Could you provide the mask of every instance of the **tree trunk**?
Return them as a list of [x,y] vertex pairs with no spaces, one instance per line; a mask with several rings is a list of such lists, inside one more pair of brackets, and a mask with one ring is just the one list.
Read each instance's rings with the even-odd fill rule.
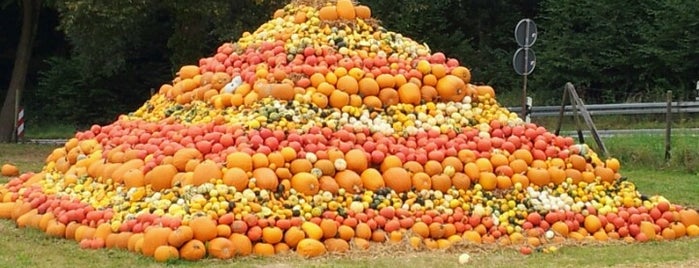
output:
[[39,14],[41,7],[41,0],[22,0],[20,4],[23,10],[21,34],[18,45],[12,74],[9,87],[0,112],[0,142],[8,142],[16,139],[16,120],[15,116],[16,110],[16,104],[18,103],[24,89],[33,45],[39,20]]

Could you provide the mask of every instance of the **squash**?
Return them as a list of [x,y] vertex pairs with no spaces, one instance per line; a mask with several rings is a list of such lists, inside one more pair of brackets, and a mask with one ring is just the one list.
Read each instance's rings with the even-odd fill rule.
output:
[[206,247],[203,242],[199,240],[194,239],[189,241],[182,246],[179,251],[180,257],[185,260],[192,261],[200,260],[206,256]]
[[147,229],[144,234],[144,239],[143,246],[142,250],[144,255],[149,256],[154,256],[155,252],[158,247],[168,245],[168,238],[173,229],[166,227],[153,227]]
[[302,240],[298,243],[296,251],[300,256],[309,258],[314,257],[321,256],[327,252],[325,245],[319,241],[314,239],[307,238]]
[[193,218],[189,221],[189,225],[193,232],[193,238],[200,241],[205,242],[210,240],[216,238],[218,234],[217,227],[217,223],[213,220],[206,216],[202,216]]
[[9,164],[3,164],[3,165],[0,172],[2,176],[10,177],[14,177],[19,175],[19,170],[15,165]]
[[179,258],[179,253],[178,249],[172,246],[166,245],[162,245],[155,249],[153,256],[154,258],[157,262],[167,262],[173,260],[175,260]]
[[235,250],[233,242],[229,238],[218,237],[211,240],[207,243],[207,251],[210,256],[220,259],[228,259],[232,258],[235,254]]

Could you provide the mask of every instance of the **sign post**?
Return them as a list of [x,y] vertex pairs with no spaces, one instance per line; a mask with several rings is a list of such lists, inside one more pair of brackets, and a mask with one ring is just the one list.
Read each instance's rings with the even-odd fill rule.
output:
[[523,76],[522,110],[522,118],[527,118],[528,114],[527,103],[527,76],[532,73],[536,65],[536,57],[533,51],[530,47],[534,44],[537,38],[537,27],[533,20],[529,19],[523,19],[516,25],[514,33],[515,39],[520,47],[515,53],[513,60],[513,67],[518,74]]
[[24,113],[24,108],[20,107],[17,115],[17,119],[16,132],[17,142],[19,142],[24,136],[25,127],[24,122],[25,124]]

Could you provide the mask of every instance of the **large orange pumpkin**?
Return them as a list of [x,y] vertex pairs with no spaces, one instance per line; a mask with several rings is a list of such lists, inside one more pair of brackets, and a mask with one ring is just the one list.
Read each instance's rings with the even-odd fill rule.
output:
[[326,253],[326,248],[324,244],[319,241],[314,239],[307,238],[300,241],[297,246],[297,252],[300,256],[305,257],[316,257],[322,255]]
[[228,259],[232,258],[235,254],[235,249],[233,243],[229,238],[218,237],[211,240],[207,243],[207,251],[209,255],[219,259]]
[[211,160],[205,160],[197,165],[194,169],[193,174],[193,185],[197,186],[211,181],[212,180],[217,180],[222,178],[223,174],[218,164]]
[[188,241],[194,238],[193,233],[192,227],[191,227],[187,225],[182,225],[169,234],[168,239],[168,244],[170,245],[178,248]]
[[175,260],[179,258],[179,253],[178,249],[172,246],[166,245],[162,245],[155,249],[153,256],[156,261],[161,262],[166,262],[171,260]]
[[356,18],[356,13],[354,5],[352,1],[350,0],[338,0],[336,5],[337,9],[337,14],[340,19],[353,20]]
[[159,191],[171,188],[172,182],[175,176],[178,172],[177,168],[171,164],[164,164],[155,167],[147,173],[144,178],[144,183],[151,186],[154,191]]
[[238,256],[246,256],[252,254],[252,250],[253,246],[251,241],[247,235],[237,233],[233,233],[229,238],[233,243],[235,251],[235,255]]
[[173,165],[180,171],[186,171],[186,166],[189,161],[193,159],[203,160],[203,155],[197,149],[191,148],[186,148],[179,150],[174,154],[173,159]]
[[300,193],[311,196],[316,194],[320,189],[318,178],[314,175],[310,173],[306,172],[299,172],[301,173],[294,174],[291,180],[291,187]]
[[386,186],[394,190],[399,193],[409,191],[412,185],[412,180],[410,175],[407,170],[402,167],[392,167],[384,171],[382,175],[384,181]]
[[206,256],[206,247],[203,242],[199,240],[194,239],[189,241],[182,246],[179,251],[181,258],[185,260],[192,261],[200,260]]
[[0,172],[2,176],[11,177],[20,175],[19,174],[19,170],[16,166],[9,164],[4,164],[1,169],[1,172]]
[[347,169],[337,172],[335,175],[335,179],[340,187],[344,189],[350,193],[360,193],[363,189],[362,180],[359,174],[352,170]]
[[195,239],[206,242],[218,236],[217,226],[216,222],[207,216],[202,216],[191,219],[189,222],[189,226],[192,228],[194,240]]
[[144,255],[149,256],[153,256],[157,248],[161,246],[168,245],[168,238],[173,229],[166,227],[151,227],[153,228],[148,228],[144,234],[144,240],[142,250]]

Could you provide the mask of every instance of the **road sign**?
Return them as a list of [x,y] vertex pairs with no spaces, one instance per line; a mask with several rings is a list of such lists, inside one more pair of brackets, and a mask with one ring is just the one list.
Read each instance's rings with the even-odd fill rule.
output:
[[536,57],[534,51],[530,49],[525,47],[526,48],[519,48],[515,53],[513,59],[513,66],[516,72],[520,75],[524,75],[524,76],[528,75],[532,73],[536,65]]
[[523,19],[516,25],[514,35],[515,33],[515,38],[518,44],[522,47],[528,47],[532,46],[535,42],[537,38],[537,27],[533,20],[529,19]]

